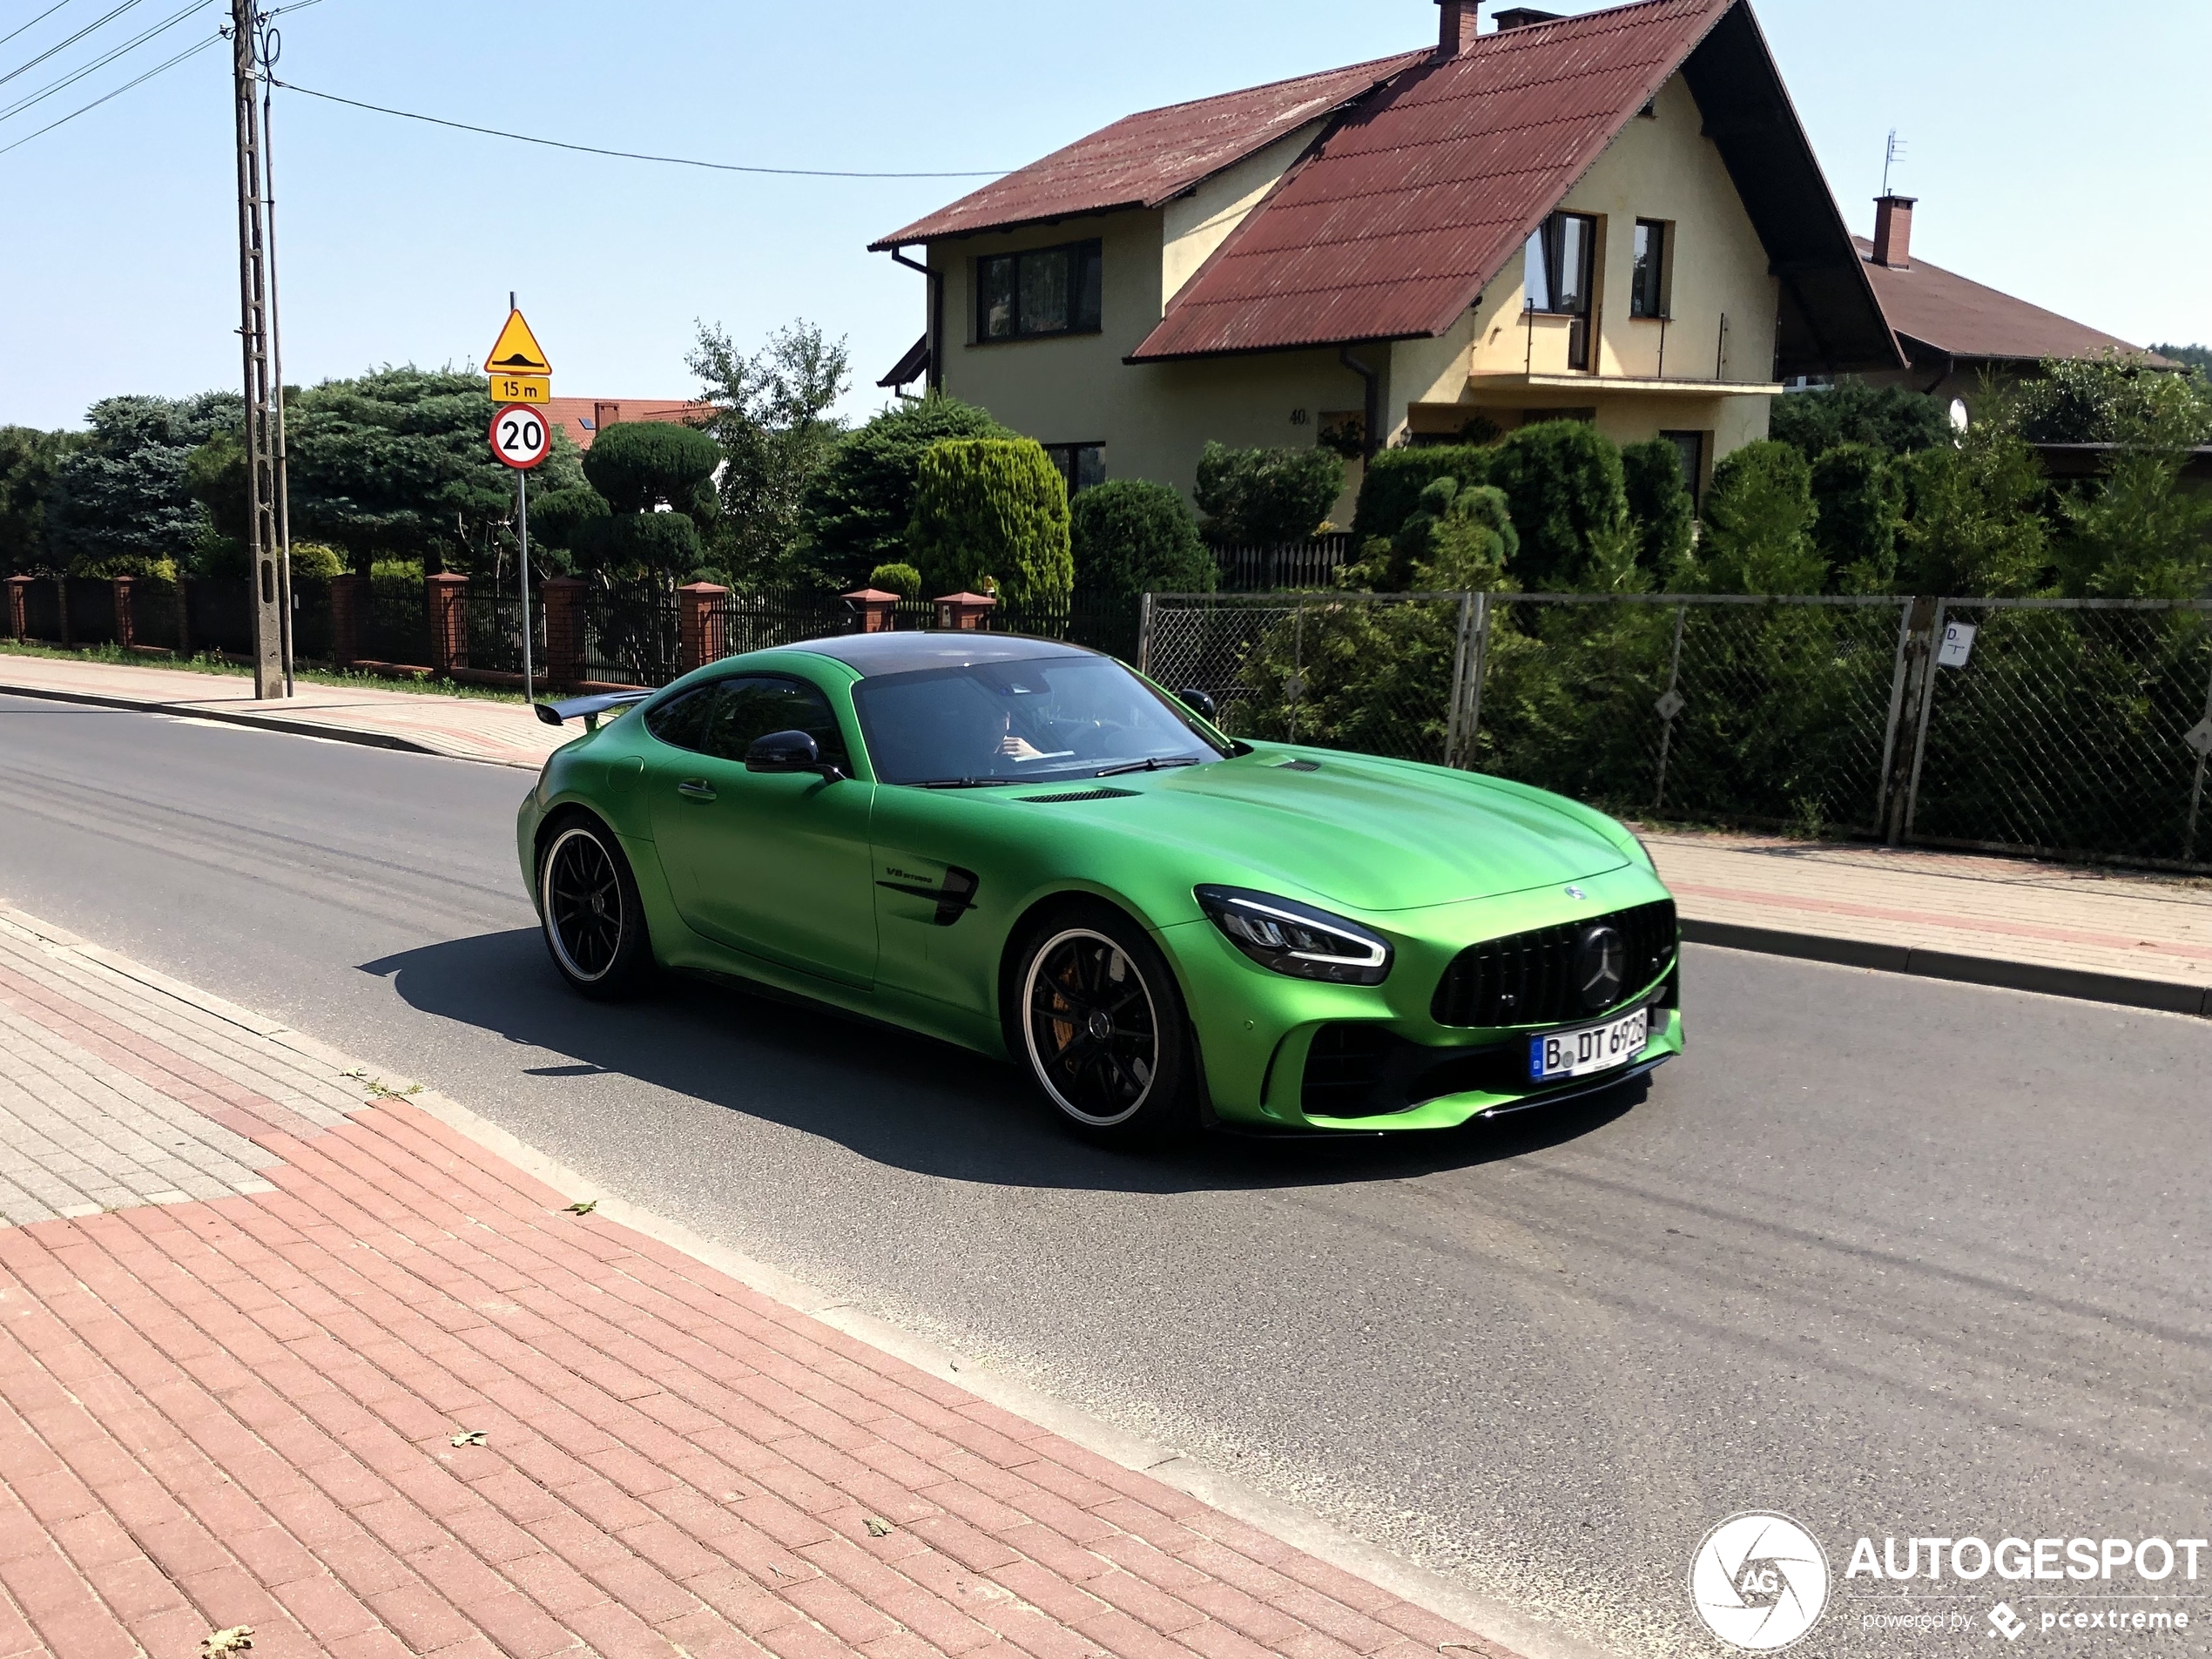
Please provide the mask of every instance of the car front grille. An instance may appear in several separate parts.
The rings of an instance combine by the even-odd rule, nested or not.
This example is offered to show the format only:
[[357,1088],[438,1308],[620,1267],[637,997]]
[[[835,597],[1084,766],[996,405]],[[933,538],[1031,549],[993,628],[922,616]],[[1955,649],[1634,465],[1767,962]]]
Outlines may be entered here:
[[1679,950],[1679,925],[1675,904],[1668,900],[1578,922],[1557,925],[1472,946],[1457,956],[1440,979],[1432,1001],[1432,1015],[1438,1025],[1490,1028],[1556,1024],[1602,1014],[1585,1008],[1572,981],[1577,941],[1588,927],[1602,923],[1617,927],[1626,942],[1628,957],[1622,994],[1624,1001],[1638,995],[1665,971]]

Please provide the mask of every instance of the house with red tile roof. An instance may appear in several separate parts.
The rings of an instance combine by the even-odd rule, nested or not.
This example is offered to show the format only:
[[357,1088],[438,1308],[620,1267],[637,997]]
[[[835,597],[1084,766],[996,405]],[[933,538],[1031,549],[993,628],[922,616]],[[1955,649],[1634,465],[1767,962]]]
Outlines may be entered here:
[[1902,385],[1941,399],[1962,401],[1972,410],[1986,385],[2001,388],[2037,372],[2046,360],[2116,356],[2163,369],[2181,367],[2153,352],[1912,256],[1912,239],[1917,199],[1892,195],[1878,198],[1875,236],[1855,242],[1908,367],[1869,379]]
[[1356,454],[1386,444],[1448,442],[1548,419],[1585,418],[1620,442],[1672,436],[1701,485],[1716,458],[1765,434],[1771,401],[1789,376],[1902,369],[1904,360],[1747,0],[1646,0],[1573,17],[1511,8],[1482,28],[1476,0],[1436,0],[1437,44],[1365,64],[1129,117],[873,243],[927,275],[927,333],[886,384],[926,379],[1047,443],[1076,487],[1107,476],[1152,477],[1189,489],[1204,442],[1278,446],[1331,442]]
[[589,451],[599,430],[620,421],[700,424],[711,415],[711,406],[691,401],[653,399],[554,398],[547,401],[548,418],[582,449]]

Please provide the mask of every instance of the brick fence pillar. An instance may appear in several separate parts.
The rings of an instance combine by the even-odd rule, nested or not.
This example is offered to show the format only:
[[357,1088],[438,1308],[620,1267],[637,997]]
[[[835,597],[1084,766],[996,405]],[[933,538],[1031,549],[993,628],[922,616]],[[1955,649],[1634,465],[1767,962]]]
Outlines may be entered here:
[[983,627],[997,602],[995,597],[964,591],[934,599],[936,627],[941,630],[974,631]]
[[860,631],[864,633],[894,631],[899,595],[870,587],[840,596],[859,613]]
[[131,652],[136,645],[134,604],[135,578],[128,576],[111,577],[117,646],[124,652]]
[[729,596],[731,590],[714,583],[693,583],[678,589],[682,672],[691,671],[726,656],[726,620],[719,603]]
[[457,574],[445,573],[425,578],[426,607],[429,626],[431,667],[442,676],[469,666],[465,602],[469,579]]
[[369,586],[369,578],[350,572],[332,577],[330,586],[331,632],[333,664],[341,669],[348,668],[359,657],[360,618]]
[[556,685],[574,685],[584,678],[585,643],[584,597],[587,585],[583,580],[570,577],[547,577],[540,588],[545,632],[545,676]]
[[27,638],[27,596],[30,586],[36,578],[27,576],[15,576],[5,579],[7,636],[11,640],[20,642]]

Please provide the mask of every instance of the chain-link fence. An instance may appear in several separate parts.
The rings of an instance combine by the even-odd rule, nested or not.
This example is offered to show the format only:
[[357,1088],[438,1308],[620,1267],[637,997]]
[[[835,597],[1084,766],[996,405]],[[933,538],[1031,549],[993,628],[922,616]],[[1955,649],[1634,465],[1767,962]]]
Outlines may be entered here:
[[1159,684],[1209,694],[1227,731],[1468,767],[1539,785],[1622,813],[2195,866],[2212,846],[2204,800],[2212,718],[2212,606],[2114,603],[1653,596],[1292,594],[1154,596],[1147,603],[1141,663]]

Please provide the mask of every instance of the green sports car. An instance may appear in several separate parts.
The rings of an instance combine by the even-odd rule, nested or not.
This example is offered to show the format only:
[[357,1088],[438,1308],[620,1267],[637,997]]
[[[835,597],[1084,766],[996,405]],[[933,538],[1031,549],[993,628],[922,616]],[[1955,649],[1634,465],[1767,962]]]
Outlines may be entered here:
[[634,994],[658,968],[740,978],[913,1029],[1021,1065],[1068,1124],[1109,1143],[1145,1143],[1202,1123],[1258,1131],[1442,1129],[1619,1083],[1682,1052],[1676,910],[1641,843],[1622,826],[1573,801],[1496,779],[1408,762],[1224,736],[1202,694],[1170,695],[1110,657],[1049,641],[969,631],[846,635],[723,660],[658,691],[540,705],[541,718],[591,727],[553,755],[520,812],[517,846],[554,963],[576,990],[600,998]]

